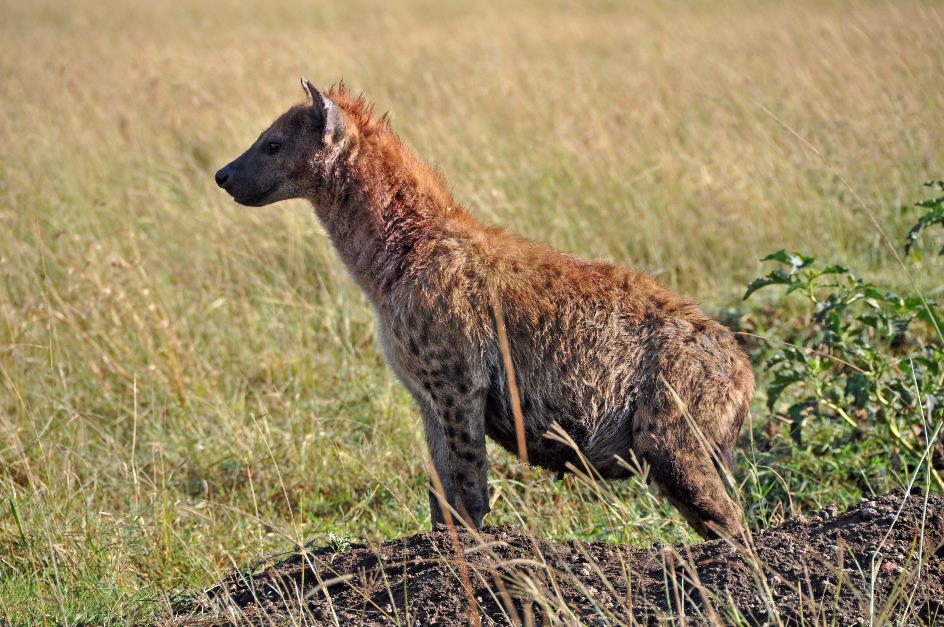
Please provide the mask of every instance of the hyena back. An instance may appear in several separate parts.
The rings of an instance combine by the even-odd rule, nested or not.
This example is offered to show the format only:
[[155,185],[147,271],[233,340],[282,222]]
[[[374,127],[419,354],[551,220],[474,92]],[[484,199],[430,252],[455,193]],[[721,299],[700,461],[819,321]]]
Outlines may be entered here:
[[[303,79],[308,101],[282,114],[246,152],[216,174],[217,183],[244,205],[259,206],[290,198],[308,198],[349,271],[368,296],[377,313],[382,344],[388,362],[420,407],[431,461],[445,501],[469,523],[479,527],[488,509],[486,435],[514,453],[518,448],[508,375],[497,329],[503,323],[517,385],[528,461],[560,473],[581,462],[572,448],[546,435],[557,422],[602,477],[618,479],[629,475],[627,460],[638,459],[665,495],[703,537],[741,532],[741,512],[727,493],[718,461],[728,464],[751,399],[754,382],[750,364],[729,330],[704,315],[692,302],[673,293],[642,272],[577,258],[475,222],[454,200],[441,176],[414,155],[365,101],[339,86],[324,94]],[[433,524],[446,520],[436,493],[430,490]]]

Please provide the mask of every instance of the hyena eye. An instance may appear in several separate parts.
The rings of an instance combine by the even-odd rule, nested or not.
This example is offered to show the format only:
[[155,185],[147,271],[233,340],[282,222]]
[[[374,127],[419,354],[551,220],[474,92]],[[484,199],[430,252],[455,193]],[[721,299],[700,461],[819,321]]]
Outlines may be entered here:
[[281,142],[269,142],[265,148],[265,152],[270,155],[275,153],[279,150],[281,146]]

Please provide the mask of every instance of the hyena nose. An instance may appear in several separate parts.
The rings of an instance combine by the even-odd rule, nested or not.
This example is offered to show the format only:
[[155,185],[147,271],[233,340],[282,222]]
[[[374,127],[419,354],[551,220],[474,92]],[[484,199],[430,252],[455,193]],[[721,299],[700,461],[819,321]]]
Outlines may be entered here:
[[216,184],[223,189],[230,178],[230,174],[227,167],[225,167],[216,172],[215,177]]

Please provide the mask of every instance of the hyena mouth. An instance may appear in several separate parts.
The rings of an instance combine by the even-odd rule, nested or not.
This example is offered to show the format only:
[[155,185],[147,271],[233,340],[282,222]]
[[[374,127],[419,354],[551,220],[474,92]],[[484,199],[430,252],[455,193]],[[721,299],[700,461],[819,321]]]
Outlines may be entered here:
[[233,195],[233,199],[238,203],[245,206],[260,206],[264,204],[264,200],[275,190],[276,185],[274,184],[262,192],[254,194]]

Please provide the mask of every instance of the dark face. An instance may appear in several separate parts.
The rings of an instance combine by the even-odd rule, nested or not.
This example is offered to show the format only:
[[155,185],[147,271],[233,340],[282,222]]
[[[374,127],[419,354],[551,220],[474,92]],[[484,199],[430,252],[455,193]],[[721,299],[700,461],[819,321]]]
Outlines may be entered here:
[[339,130],[343,131],[340,115],[335,104],[322,95],[309,83],[303,81],[303,86],[310,97],[308,104],[293,107],[283,114],[241,155],[216,173],[215,182],[242,205],[257,207],[292,198],[303,197],[311,193],[316,181],[314,177],[319,160],[324,158],[327,149],[335,145]]

